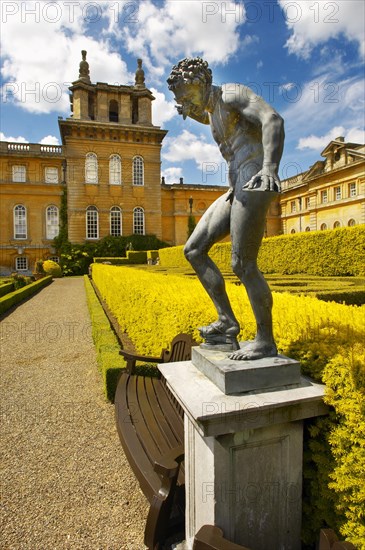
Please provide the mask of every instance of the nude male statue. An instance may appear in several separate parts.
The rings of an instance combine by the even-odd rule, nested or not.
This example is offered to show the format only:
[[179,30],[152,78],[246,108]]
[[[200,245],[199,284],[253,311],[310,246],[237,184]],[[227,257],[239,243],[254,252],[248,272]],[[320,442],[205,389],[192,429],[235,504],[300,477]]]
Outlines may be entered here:
[[[246,86],[239,84],[227,84],[219,86],[212,85],[212,74],[207,62],[198,57],[184,59],[174,66],[167,81],[178,105],[177,109],[184,119],[188,116],[204,124],[210,124],[213,136],[228,166],[229,190],[212,204],[200,220],[185,246],[184,252],[214,304],[218,314],[218,320],[199,329],[205,341],[204,348],[231,350],[230,358],[236,360],[249,360],[278,355],[272,328],[272,293],[257,266],[258,251],[264,234],[266,214],[271,201],[281,189],[278,174],[279,163],[282,155],[284,140],[283,120],[275,110]],[[224,280],[219,270],[207,254],[211,246],[230,233],[232,244],[232,269],[245,286],[257,322],[257,332],[254,340],[247,343],[240,349],[237,339],[240,328],[226,293]]]

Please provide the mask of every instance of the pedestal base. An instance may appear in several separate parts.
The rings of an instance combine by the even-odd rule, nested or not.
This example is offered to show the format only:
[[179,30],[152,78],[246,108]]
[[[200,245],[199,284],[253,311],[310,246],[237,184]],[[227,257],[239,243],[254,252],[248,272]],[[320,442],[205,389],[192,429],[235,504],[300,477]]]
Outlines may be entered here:
[[196,532],[205,524],[218,525],[229,540],[256,550],[278,549],[283,550],[300,550],[302,461],[302,419],[325,414],[327,410],[322,401],[324,387],[302,377],[296,387],[262,391],[253,391],[239,395],[226,395],[189,361],[159,365],[170,389],[184,409],[185,421],[186,525],[186,548],[191,549]]
[[[229,359],[230,352],[213,350],[198,347],[194,347],[192,351],[192,361],[195,367],[208,377],[222,392],[228,395],[238,394],[250,391],[257,391],[285,386],[293,386],[300,383],[300,366],[299,362],[282,355],[255,360],[247,361],[238,361]],[[245,342],[241,342],[241,347],[245,346]]]

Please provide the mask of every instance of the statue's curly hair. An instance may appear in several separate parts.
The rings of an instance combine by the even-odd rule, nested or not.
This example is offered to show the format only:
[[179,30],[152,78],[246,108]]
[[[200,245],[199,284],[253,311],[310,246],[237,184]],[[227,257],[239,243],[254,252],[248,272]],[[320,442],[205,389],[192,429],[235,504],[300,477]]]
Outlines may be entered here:
[[181,84],[202,84],[207,85],[212,83],[212,72],[208,65],[208,63],[198,56],[194,58],[185,58],[174,65],[168,78],[167,81],[169,89],[172,90],[177,86]]

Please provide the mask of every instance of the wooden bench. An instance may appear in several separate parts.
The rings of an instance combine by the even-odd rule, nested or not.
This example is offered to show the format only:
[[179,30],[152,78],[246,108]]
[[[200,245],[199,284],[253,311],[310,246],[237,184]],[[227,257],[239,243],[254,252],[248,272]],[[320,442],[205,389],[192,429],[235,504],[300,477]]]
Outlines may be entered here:
[[337,536],[332,529],[321,529],[320,534],[318,550],[356,550],[355,546],[352,543],[344,541],[339,541]]
[[223,538],[223,531],[219,528],[215,526],[209,525],[204,525],[197,533],[194,538],[193,550],[249,550],[248,548],[229,541]]
[[158,549],[171,534],[184,531],[185,493],[185,481],[182,463],[184,456],[184,434],[183,411],[168,389],[163,378],[149,377],[135,374],[136,361],[159,363],[189,360],[191,356],[192,339],[190,335],[180,334],[172,341],[170,350],[163,350],[159,357],[147,357],[121,350],[121,354],[127,361],[127,370],[120,375],[115,397],[115,410],[118,433],[127,458],[139,482],[141,489],[151,504],[145,530],[145,545],[152,550]]

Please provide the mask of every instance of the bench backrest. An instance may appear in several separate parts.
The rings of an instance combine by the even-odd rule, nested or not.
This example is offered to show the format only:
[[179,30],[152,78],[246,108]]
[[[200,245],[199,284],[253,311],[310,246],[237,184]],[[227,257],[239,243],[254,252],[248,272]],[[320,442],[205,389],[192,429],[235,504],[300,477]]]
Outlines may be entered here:
[[163,349],[161,356],[161,360],[163,363],[172,362],[186,361],[191,359],[191,351],[193,343],[192,337],[188,334],[180,333],[171,341],[170,349]]

